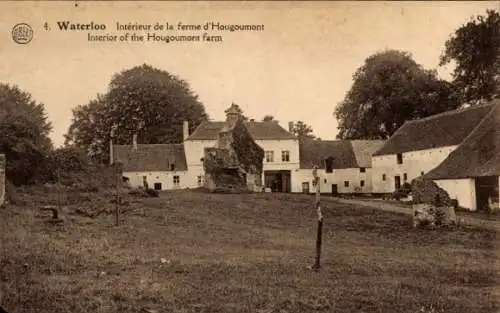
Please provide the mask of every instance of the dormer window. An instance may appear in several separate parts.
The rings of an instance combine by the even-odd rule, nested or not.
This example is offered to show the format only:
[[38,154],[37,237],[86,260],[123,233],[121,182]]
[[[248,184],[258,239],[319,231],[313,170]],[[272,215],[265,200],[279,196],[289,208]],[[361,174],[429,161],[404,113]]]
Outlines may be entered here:
[[171,163],[170,166],[170,171],[175,171],[175,164]]
[[403,157],[402,153],[398,153],[397,156],[397,164],[403,164]]
[[333,171],[333,157],[327,157],[329,158],[325,159],[325,172],[328,173],[332,173]]

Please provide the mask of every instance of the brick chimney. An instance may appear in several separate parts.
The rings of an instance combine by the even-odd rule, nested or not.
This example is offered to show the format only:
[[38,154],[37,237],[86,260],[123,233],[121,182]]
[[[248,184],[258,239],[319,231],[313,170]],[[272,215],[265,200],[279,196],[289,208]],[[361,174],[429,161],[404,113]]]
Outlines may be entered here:
[[134,151],[135,150],[137,150],[137,134],[133,134],[133,138],[132,143]]
[[184,121],[183,124],[183,141],[186,141],[189,136],[189,123],[188,121]]
[[290,122],[289,123],[289,132],[292,133],[293,131],[294,126],[294,122],[292,121]]

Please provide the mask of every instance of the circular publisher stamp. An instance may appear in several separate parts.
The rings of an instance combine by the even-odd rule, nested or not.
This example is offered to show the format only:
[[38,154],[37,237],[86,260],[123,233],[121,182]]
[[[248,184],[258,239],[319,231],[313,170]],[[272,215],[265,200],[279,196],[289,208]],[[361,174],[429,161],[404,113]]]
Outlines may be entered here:
[[12,32],[12,38],[16,43],[21,44],[26,44],[30,42],[33,38],[33,30],[30,25],[29,25],[25,23],[18,23],[13,27]]

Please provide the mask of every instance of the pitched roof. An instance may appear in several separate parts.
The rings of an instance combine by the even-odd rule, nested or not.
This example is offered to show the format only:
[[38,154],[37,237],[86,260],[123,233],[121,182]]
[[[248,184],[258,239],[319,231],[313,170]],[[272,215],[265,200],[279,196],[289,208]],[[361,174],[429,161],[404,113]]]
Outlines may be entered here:
[[491,109],[491,104],[485,105],[478,105],[463,109],[450,111],[434,115],[423,119],[408,121],[399,128],[391,137],[381,149],[374,154],[376,156],[387,155],[441,147],[458,145],[463,141],[466,136],[470,134]]
[[368,168],[372,166],[372,157],[375,152],[382,148],[386,141],[383,140],[352,140],[351,142],[355,157],[356,157],[357,163],[359,167],[366,167]]
[[333,157],[333,168],[337,169],[367,167],[371,167],[371,157],[374,152],[382,146],[384,142],[376,140],[372,141],[368,140],[352,140],[354,141],[345,140],[325,141],[321,140],[305,139],[300,142],[299,150],[300,158],[300,168],[305,169],[312,169],[316,164],[320,169],[325,169],[325,160],[329,157]]
[[[297,138],[283,128],[278,123],[271,121],[262,122],[248,121],[245,124],[254,140],[278,140],[295,139]],[[216,140],[218,134],[223,127],[227,125],[227,122],[213,121],[205,121],[200,124],[188,138],[188,140]]]
[[132,145],[117,145],[113,146],[114,158],[114,162],[122,162],[124,171],[170,171],[170,164],[174,164],[175,171],[187,171],[187,166],[183,144],[137,144],[137,150],[134,150]]
[[455,150],[438,166],[426,174],[423,178],[430,179],[455,179],[486,176],[500,176],[500,103],[494,105],[489,113],[466,139],[461,143],[459,147]]

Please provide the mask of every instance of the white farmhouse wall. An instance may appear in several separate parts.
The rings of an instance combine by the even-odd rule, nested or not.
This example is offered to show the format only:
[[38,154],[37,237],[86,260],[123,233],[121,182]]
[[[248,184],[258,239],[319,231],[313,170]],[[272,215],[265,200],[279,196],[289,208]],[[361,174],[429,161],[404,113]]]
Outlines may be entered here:
[[184,147],[188,169],[191,170],[192,165],[202,166],[204,164],[201,160],[204,156],[204,149],[208,147],[215,147],[218,141],[215,140],[189,140],[184,142]]
[[[410,183],[414,179],[428,172],[440,164],[453,151],[458,147],[452,146],[444,147],[422,150],[406,152],[402,154],[403,158],[403,164],[397,164],[397,154],[378,156],[372,157],[372,184],[374,193],[390,193],[395,191],[395,176],[400,176],[402,185],[405,182],[404,177],[405,172],[407,177],[406,182]],[[385,173],[386,180],[382,180]]]
[[[293,171],[299,169],[300,165],[299,154],[299,140],[254,140],[264,151],[273,151],[274,157],[273,162],[266,162],[265,158],[264,156],[263,169],[264,171],[269,170],[289,170]],[[289,151],[290,158],[288,162],[282,162],[282,151]],[[293,173],[292,171],[292,186],[293,184]]]
[[[353,193],[357,192],[364,193],[372,193],[372,181],[371,177],[372,173],[372,169],[366,168],[364,173],[361,172],[359,168],[349,168],[347,169],[334,169],[333,173],[326,173],[324,169],[317,170],[320,177],[320,187],[321,193],[331,193],[333,184],[337,185],[338,193]],[[301,169],[292,173],[292,192],[302,192],[302,183],[309,182],[309,187],[310,193],[315,193],[316,189],[312,184],[313,180],[312,169]],[[364,186],[361,188],[361,181],[364,181]],[[346,188],[345,184],[346,180],[349,184]],[[356,191],[356,187],[360,187],[359,191]]]
[[458,179],[456,180],[435,180],[438,186],[443,189],[447,192],[451,199],[456,199],[460,207],[468,209],[472,211],[477,210],[475,187],[475,179]]
[[[130,185],[134,188],[137,188],[143,186],[143,176],[146,176],[149,188],[154,188],[155,183],[162,183],[162,190],[192,188],[196,188],[196,181],[192,182],[189,174],[185,171],[153,171],[151,172],[124,172],[122,176],[128,177]],[[175,176],[179,176],[179,184],[175,185],[173,180]]]

